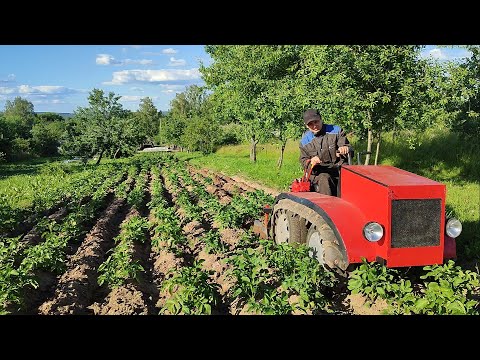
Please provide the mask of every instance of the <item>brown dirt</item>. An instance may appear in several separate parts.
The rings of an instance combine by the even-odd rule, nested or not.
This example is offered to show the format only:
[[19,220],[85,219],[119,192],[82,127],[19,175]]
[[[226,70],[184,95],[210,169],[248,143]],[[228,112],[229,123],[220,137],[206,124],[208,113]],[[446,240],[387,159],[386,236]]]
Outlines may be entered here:
[[132,284],[127,284],[127,285],[116,288],[110,292],[102,305],[95,303],[88,307],[93,310],[94,315],[146,315],[150,314],[148,307],[144,298],[145,294],[138,290],[136,286]]
[[184,266],[184,259],[178,257],[173,253],[166,249],[162,249],[155,258],[154,267],[154,273],[156,277],[162,279],[169,278],[174,275],[169,271],[174,269],[178,269]]
[[241,229],[232,229],[228,228],[230,229],[224,229],[220,230],[221,240],[232,247],[235,247],[238,243],[243,235],[246,233],[245,230]]
[[106,258],[106,253],[113,245],[113,238],[118,230],[118,225],[126,214],[122,210],[125,205],[125,201],[116,199],[104,212],[71,259],[67,266],[67,271],[61,276],[52,299],[48,300],[40,306],[38,310],[39,314],[82,314],[86,313],[86,308],[91,302],[94,290],[98,288],[97,279],[97,268]]
[[381,315],[388,307],[388,305],[384,299],[379,298],[369,307],[366,303],[366,298],[359,294],[349,294],[345,300],[345,305],[349,307],[353,310],[353,314],[358,315]]
[[[188,246],[182,246],[179,253],[175,253],[168,249],[166,243],[161,243],[157,249],[144,244],[135,244],[132,251],[135,259],[139,259],[146,270],[140,277],[139,283],[133,281],[112,290],[98,286],[98,267],[108,256],[107,251],[114,246],[113,239],[118,233],[120,221],[139,213],[133,210],[126,214],[127,208],[123,201],[116,200],[110,204],[77,250],[69,259],[66,272],[57,280],[50,274],[41,275],[42,292],[49,291],[48,300],[35,306],[39,314],[79,314],[102,315],[138,315],[168,313],[164,310],[165,302],[173,296],[178,289],[174,289],[172,294],[162,288],[165,280],[170,278],[181,268],[192,264],[194,260],[204,260],[201,267],[206,270],[214,270],[209,279],[219,285],[221,304],[212,310],[214,314],[257,315],[253,311],[247,310],[247,306],[230,297],[229,291],[235,283],[235,279],[227,276],[231,265],[226,262],[227,258],[238,245],[247,228],[229,229],[222,229],[208,216],[200,222],[194,221],[182,224],[182,233],[188,240]],[[243,179],[239,176],[231,177],[221,174],[216,175],[206,169],[194,170],[190,169],[190,175],[200,183],[204,184],[206,190],[217,197],[220,203],[230,203],[233,195],[261,189],[275,197],[280,191]],[[386,301],[378,300],[370,307],[365,306],[365,297],[350,294],[343,290],[334,295],[335,313],[365,315],[380,314],[387,308]],[[224,254],[208,254],[203,243],[198,239],[207,231],[213,229],[219,230],[221,241],[229,246]],[[172,192],[168,179],[162,178],[165,188],[165,195],[181,221],[185,221],[185,211],[178,206],[176,193]],[[147,210],[141,210],[140,214],[155,222]],[[300,300],[297,295],[293,295],[288,300],[292,305]],[[212,177],[214,185],[206,185],[205,176]],[[191,188],[180,182],[180,187],[184,187],[193,195]],[[304,314],[298,310],[295,315]]]

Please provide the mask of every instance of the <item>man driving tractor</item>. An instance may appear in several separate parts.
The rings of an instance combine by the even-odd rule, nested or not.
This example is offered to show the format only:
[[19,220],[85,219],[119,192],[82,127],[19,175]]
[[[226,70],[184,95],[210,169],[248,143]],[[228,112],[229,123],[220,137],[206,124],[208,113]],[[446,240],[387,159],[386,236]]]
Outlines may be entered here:
[[334,125],[324,124],[321,116],[317,109],[309,109],[304,112],[303,117],[307,129],[304,133],[300,142],[300,162],[304,168],[313,167],[309,180],[312,185],[312,190],[327,195],[336,196],[339,177],[339,167],[347,160],[347,156],[353,149],[348,140],[345,132],[339,125]]

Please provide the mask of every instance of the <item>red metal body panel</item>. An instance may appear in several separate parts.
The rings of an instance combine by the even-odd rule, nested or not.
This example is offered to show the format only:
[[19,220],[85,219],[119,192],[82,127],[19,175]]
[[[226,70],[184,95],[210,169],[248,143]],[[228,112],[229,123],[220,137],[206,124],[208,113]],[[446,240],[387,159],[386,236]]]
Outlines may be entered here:
[[[415,174],[390,166],[347,165],[341,168],[341,198],[357,206],[364,214],[368,221],[376,221],[384,226],[384,238],[373,244],[376,255],[386,260],[387,267],[418,266],[443,263],[444,249],[445,206],[446,186],[442,184]],[[401,248],[391,248],[391,217],[392,201],[400,199],[441,199],[441,211],[439,232],[440,242],[439,246],[432,246]],[[362,239],[364,243],[369,241]],[[362,243],[361,247],[366,246]]]
[[[375,261],[384,258],[387,267],[420,266],[443,263],[443,258],[452,258],[456,256],[455,245],[455,240],[445,235],[445,208],[446,186],[442,184],[415,174],[390,166],[383,166],[345,165],[341,168],[340,181],[340,197],[333,197],[313,192],[295,193],[288,193],[293,196],[305,199],[319,207],[327,214],[327,220],[332,228],[341,238],[345,246],[349,263],[360,263],[363,257],[368,261]],[[440,242],[439,246],[391,247],[391,235],[392,201],[403,199],[440,199],[441,207],[439,234]],[[384,228],[384,236],[379,242],[368,242],[363,235],[363,229],[366,223],[373,221],[380,223]]]

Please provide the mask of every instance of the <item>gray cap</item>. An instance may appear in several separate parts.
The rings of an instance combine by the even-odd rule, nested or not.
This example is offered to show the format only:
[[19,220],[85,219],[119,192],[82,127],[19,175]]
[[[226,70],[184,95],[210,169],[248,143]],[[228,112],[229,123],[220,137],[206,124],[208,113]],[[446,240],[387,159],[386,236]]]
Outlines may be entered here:
[[303,115],[304,123],[307,125],[309,122],[317,120],[321,120],[321,116],[318,110],[313,109],[309,109],[305,111]]

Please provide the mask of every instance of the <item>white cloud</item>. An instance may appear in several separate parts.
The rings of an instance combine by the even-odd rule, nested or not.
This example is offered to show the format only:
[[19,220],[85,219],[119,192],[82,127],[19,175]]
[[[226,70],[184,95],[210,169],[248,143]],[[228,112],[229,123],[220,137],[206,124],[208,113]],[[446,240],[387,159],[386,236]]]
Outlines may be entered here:
[[[121,95],[121,97],[120,101],[125,102],[138,102],[143,99],[145,98],[145,96],[133,95]],[[158,99],[158,96],[148,96],[150,99],[154,101]]]
[[136,82],[153,83],[169,82],[183,80],[195,80],[200,78],[200,73],[196,67],[189,70],[173,70],[169,69],[167,70],[163,69],[159,70],[126,70],[115,72],[114,71],[112,81],[103,83],[107,85],[118,85]]
[[66,94],[70,93],[77,92],[76,90],[67,88],[62,86],[51,86],[47,85],[37,86],[21,85],[16,88],[19,94],[26,94],[37,95],[44,94],[48,95],[59,94]]
[[130,90],[133,91],[144,92],[144,89],[139,87],[131,87]]
[[183,59],[175,59],[174,57],[170,57],[170,63],[167,65],[172,66],[184,66],[186,65],[186,61]]
[[122,95],[121,97],[121,101],[127,102],[131,102],[138,101],[143,98],[143,96],[133,95]]
[[148,65],[152,65],[154,64],[153,60],[142,59],[140,60],[126,59],[120,62],[123,64],[121,65],[126,64],[133,64]]
[[163,49],[162,52],[164,54],[174,54],[178,53],[178,51],[172,48],[166,48],[168,49]]
[[119,62],[112,56],[108,54],[98,54],[96,58],[96,64],[99,65],[112,65],[119,64]]
[[8,87],[0,87],[0,94],[6,95],[16,93],[16,88]]
[[181,92],[185,90],[185,85],[180,85],[164,84],[160,84],[160,88],[165,90],[160,90],[163,92],[169,93],[174,92]]
[[437,48],[430,50],[428,53],[428,55],[435,59],[444,60],[448,59],[448,56],[442,49]]
[[108,54],[98,54],[96,58],[96,64],[99,65],[124,65],[131,64],[148,65],[152,65],[154,64],[153,60],[143,59],[136,60],[134,59],[117,60],[112,56]]

